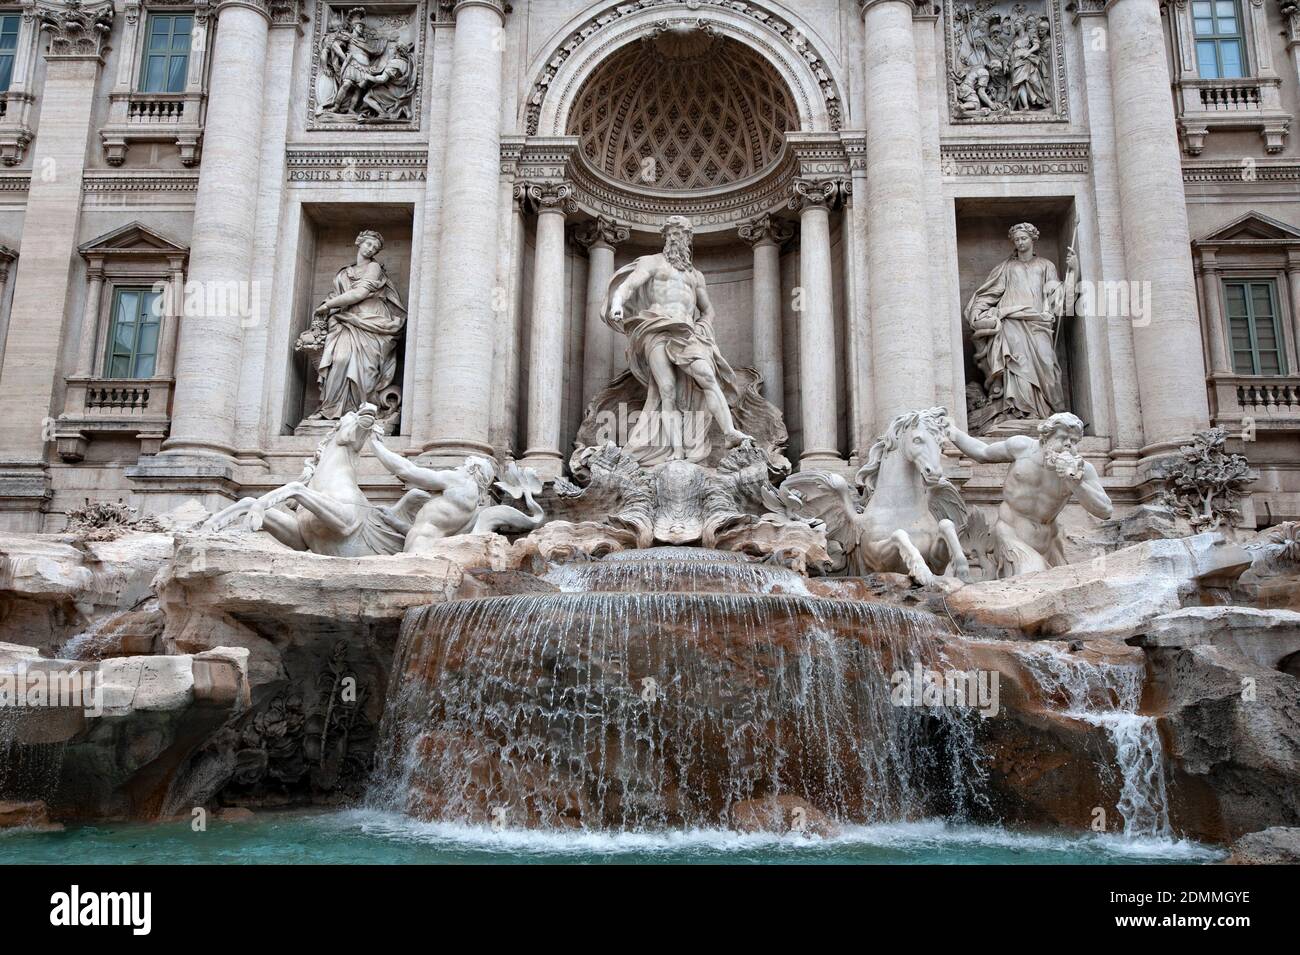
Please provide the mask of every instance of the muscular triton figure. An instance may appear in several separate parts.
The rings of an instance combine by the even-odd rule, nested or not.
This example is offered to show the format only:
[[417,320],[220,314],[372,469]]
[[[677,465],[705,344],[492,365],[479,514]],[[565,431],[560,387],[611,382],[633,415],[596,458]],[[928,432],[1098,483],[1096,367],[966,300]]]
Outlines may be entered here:
[[[691,222],[682,216],[671,216],[663,228],[664,252],[641,257],[612,276],[602,316],[606,324],[628,336],[629,370],[647,389],[647,400],[626,447],[643,465],[683,459],[697,460],[708,455],[707,431],[710,419],[716,421],[728,448],[736,446],[750,437],[736,427],[726,392],[736,393],[733,371],[719,351],[713,332],[714,311],[703,275],[693,267]],[[683,421],[690,427],[684,434]]]
[[965,454],[978,463],[1011,463],[1006,477],[1002,501],[993,530],[998,576],[1003,578],[1065,564],[1062,531],[1056,519],[1072,497],[1092,516],[1108,520],[1113,507],[1093,466],[1077,454],[1077,446],[1083,435],[1083,421],[1069,412],[1059,412],[1041,422],[1038,440],[1022,435],[987,444],[960,431],[949,420],[947,437]]
[[493,505],[488,492],[497,476],[496,464],[486,456],[470,455],[458,469],[435,469],[422,467],[386,447],[379,436],[371,438],[371,448],[382,465],[410,489],[392,511],[411,522],[405,537],[404,552],[421,553],[431,550],[439,540],[464,534],[501,533],[523,533],[541,525],[545,514],[533,495],[541,493],[542,485],[535,472],[510,462],[501,481],[495,486],[516,499],[523,498],[528,509],[526,513],[508,504]]

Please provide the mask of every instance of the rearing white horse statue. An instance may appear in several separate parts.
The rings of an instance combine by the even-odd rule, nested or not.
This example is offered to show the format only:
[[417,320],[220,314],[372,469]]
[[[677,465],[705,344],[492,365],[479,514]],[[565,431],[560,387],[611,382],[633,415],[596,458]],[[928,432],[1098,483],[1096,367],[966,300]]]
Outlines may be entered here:
[[860,496],[842,476],[824,471],[799,472],[784,481],[772,503],[789,516],[823,521],[829,540],[840,546],[837,567],[855,575],[870,572],[904,572],[920,585],[931,585],[939,574],[968,580],[969,566],[958,537],[967,524],[968,510],[958,491],[943,475],[942,445],[948,420],[946,408],[935,408],[898,415],[869,450],[867,461],[855,476],[864,489]]

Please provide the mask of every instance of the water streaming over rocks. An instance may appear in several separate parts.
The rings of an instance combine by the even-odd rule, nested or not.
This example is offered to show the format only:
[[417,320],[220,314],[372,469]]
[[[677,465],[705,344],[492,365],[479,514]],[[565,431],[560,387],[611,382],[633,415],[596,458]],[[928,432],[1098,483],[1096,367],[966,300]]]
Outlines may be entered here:
[[1129,837],[1171,836],[1163,748],[1154,717],[1138,714],[1145,671],[1141,662],[1114,662],[1092,659],[1049,645],[1033,645],[1020,653],[1042,691],[1065,715],[1104,728],[1114,746],[1115,760],[1119,773],[1120,795],[1117,807],[1124,821],[1124,834]]
[[395,661],[372,801],[429,819],[514,826],[639,830],[729,826],[756,800],[794,799],[837,823],[877,822],[965,811],[982,778],[973,741],[972,710],[892,705],[890,677],[897,671],[946,668],[945,634],[930,616],[881,604],[805,597],[801,579],[782,568],[750,563],[733,554],[658,547],[552,571],[551,580],[568,592],[465,600],[408,611]]

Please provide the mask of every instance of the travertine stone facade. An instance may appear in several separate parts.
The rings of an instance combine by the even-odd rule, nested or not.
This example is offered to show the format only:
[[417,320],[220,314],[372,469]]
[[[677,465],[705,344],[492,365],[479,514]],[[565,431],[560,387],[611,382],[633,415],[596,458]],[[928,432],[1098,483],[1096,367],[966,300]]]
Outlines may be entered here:
[[[1198,41],[1198,0],[1028,0],[1024,3],[890,0],[238,0],[19,0],[0,9],[17,31],[10,84],[0,102],[0,528],[55,531],[84,499],[125,500],[148,514],[197,498],[212,510],[291,481],[328,431],[310,355],[294,348],[345,266],[359,301],[375,300],[353,241],[367,230],[383,235],[379,261],[406,316],[394,351],[389,448],[426,466],[458,466],[469,453],[519,459],[549,480],[564,475],[580,424],[627,365],[626,340],[601,320],[601,302],[616,270],[664,247],[660,231],[673,215],[694,225],[693,266],[706,279],[718,350],[735,369],[757,369],[763,397],[784,414],[795,468],[857,469],[871,443],[900,413],[941,406],[981,440],[1030,431],[1032,420],[991,414],[968,302],[1009,257],[1008,229],[1033,222],[1035,252],[1063,278],[1071,249],[1079,261],[1071,304],[1051,330],[1063,406],[1085,424],[1078,447],[1120,513],[1157,494],[1152,467],[1200,428],[1220,424],[1260,474],[1245,515],[1260,525],[1300,518],[1300,13],[1283,0],[1230,0],[1216,53]],[[972,504],[998,501],[1005,464],[951,456],[948,469]],[[373,500],[396,500],[399,482],[367,451],[357,478]],[[332,311],[370,320],[347,298]],[[1068,529],[1084,521],[1073,504],[1062,519]]]

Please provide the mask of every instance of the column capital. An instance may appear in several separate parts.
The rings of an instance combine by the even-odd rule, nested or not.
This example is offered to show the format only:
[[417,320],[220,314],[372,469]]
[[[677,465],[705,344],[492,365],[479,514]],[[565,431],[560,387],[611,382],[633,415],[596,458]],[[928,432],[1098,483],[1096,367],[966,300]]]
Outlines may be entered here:
[[485,7],[496,13],[504,20],[505,16],[512,12],[512,6],[505,0],[439,0],[439,15],[446,14],[446,19],[454,20],[464,9],[476,6]]
[[243,7],[260,14],[265,18],[268,24],[275,22],[286,22],[283,18],[297,6],[295,0],[218,0],[210,6],[211,11],[219,19],[221,14],[228,8]]
[[848,199],[852,192],[851,182],[847,180],[816,180],[800,178],[793,180],[788,188],[789,197],[787,205],[792,210],[801,212],[810,208],[823,207],[829,210],[836,207]]
[[35,12],[40,22],[40,29],[50,33],[50,47],[45,55],[48,60],[71,60],[88,59],[101,61],[108,47],[107,42],[111,33],[114,11],[111,0],[86,4],[78,0],[41,0],[35,4]]
[[596,245],[604,245],[613,249],[630,238],[630,229],[605,216],[598,216],[596,219],[579,224],[574,230],[573,237],[575,242],[589,250]]
[[736,227],[741,240],[753,246],[770,245],[780,246],[792,238],[795,230],[791,224],[767,213]]
[[935,5],[925,0],[858,0],[860,11],[864,16],[873,7],[888,3],[902,3],[910,8],[914,15],[931,15]]
[[523,188],[523,199],[536,214],[552,213],[567,215],[577,211],[577,202],[573,198],[574,187],[568,182],[529,182],[517,185],[516,189]]

